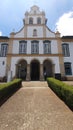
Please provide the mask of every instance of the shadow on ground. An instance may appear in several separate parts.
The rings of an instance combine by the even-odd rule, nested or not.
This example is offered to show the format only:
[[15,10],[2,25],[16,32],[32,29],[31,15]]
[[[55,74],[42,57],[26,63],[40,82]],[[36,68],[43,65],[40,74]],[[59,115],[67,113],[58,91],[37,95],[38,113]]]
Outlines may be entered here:
[[15,89],[17,90],[11,91],[11,93],[6,96],[3,96],[0,100],[0,107],[12,96],[18,91],[21,87],[19,88]]

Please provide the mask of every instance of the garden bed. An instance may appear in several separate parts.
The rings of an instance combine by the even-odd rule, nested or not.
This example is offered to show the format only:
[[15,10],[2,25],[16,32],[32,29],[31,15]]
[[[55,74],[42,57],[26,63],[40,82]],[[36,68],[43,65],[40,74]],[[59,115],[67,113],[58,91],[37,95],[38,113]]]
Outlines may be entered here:
[[73,87],[62,82],[56,79],[52,78],[47,78],[47,81],[49,86],[59,97],[60,98],[73,110]]
[[1,101],[13,93],[21,87],[21,84],[22,80],[20,79],[16,79],[12,81],[7,83],[1,84],[0,85],[0,101]]

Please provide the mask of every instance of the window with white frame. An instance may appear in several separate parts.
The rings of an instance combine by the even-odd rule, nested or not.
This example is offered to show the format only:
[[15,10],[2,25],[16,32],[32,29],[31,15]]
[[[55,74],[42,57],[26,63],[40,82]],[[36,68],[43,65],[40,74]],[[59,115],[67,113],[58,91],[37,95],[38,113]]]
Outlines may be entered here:
[[8,50],[8,44],[6,43],[2,43],[1,46],[1,55],[2,57],[6,57]]
[[31,44],[31,53],[34,54],[38,54],[39,52],[39,41],[32,41]]
[[43,40],[44,47],[43,45],[44,49],[44,54],[50,54],[51,52],[51,41],[49,41],[45,40],[44,42]]
[[37,24],[41,24],[41,18],[39,16],[37,19]]
[[20,41],[19,44],[19,54],[26,54],[27,50],[27,41]]
[[64,57],[69,57],[70,55],[69,48],[69,44],[65,43],[62,44],[62,49]]
[[71,63],[70,62],[66,62],[64,63],[65,73],[67,75],[72,75]]
[[33,18],[31,16],[29,19],[29,24],[33,24]]
[[33,31],[33,36],[37,36],[37,30],[35,28]]

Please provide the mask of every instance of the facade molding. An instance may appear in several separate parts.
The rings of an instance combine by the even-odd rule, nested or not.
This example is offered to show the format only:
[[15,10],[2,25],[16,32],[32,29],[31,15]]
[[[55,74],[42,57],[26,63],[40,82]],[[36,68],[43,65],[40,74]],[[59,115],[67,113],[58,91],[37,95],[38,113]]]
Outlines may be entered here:
[[46,57],[44,56],[49,57],[54,57],[52,56],[59,57],[63,57],[63,54],[7,54],[7,57],[17,57],[15,56],[20,57],[22,56],[23,57],[27,56],[26,57],[32,56],[31,57],[41,56]]
[[47,40],[57,40],[59,38],[53,37],[32,37],[34,38],[30,37],[26,38],[28,37],[25,38],[21,37],[17,38],[19,37],[15,38],[10,38],[10,40],[37,40],[35,39],[40,40],[44,40],[42,41]]

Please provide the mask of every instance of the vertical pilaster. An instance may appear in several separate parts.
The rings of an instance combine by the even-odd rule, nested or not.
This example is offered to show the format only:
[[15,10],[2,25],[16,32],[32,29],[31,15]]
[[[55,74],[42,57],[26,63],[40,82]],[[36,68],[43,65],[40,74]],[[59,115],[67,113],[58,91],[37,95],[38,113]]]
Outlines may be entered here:
[[52,64],[52,76],[55,77],[55,64]]
[[41,81],[44,80],[43,68],[43,64],[40,64],[40,79]]
[[10,72],[11,66],[11,58],[10,54],[12,54],[13,45],[13,41],[14,35],[16,33],[11,33],[10,36],[9,44],[8,49],[7,59],[6,68],[6,74],[7,74],[9,70]]
[[27,25],[25,23],[24,32],[24,37],[27,37]]
[[44,24],[43,27],[43,37],[46,37],[46,28]]
[[59,55],[59,59],[60,71],[62,77],[66,76],[65,75],[64,64],[64,59],[62,53],[62,48],[61,39],[59,38],[57,38],[58,48],[58,53],[62,55]]
[[29,81],[30,79],[30,64],[27,64],[27,71],[26,80]]

